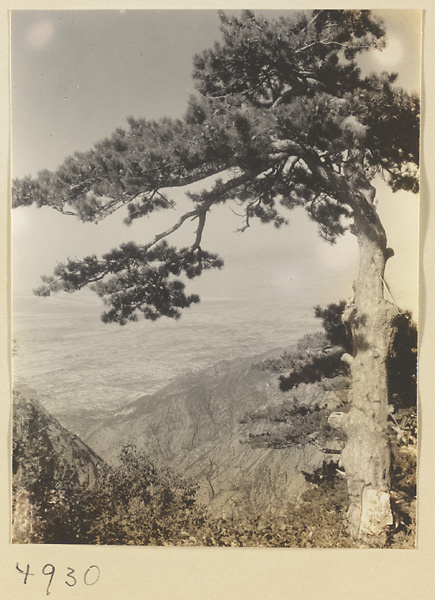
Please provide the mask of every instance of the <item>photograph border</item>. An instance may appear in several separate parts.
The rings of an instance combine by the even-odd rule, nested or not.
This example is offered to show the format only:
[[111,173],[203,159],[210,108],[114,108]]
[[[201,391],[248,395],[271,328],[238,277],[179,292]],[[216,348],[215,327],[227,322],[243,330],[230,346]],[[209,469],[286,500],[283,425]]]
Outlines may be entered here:
[[[225,598],[232,600],[285,598],[335,600],[360,599],[430,599],[435,587],[434,558],[435,520],[433,514],[435,487],[432,474],[435,451],[435,408],[431,393],[435,386],[433,343],[435,336],[434,318],[430,310],[430,301],[434,293],[435,236],[433,216],[430,205],[433,167],[428,163],[435,150],[435,114],[433,65],[435,61],[435,8],[426,3],[411,6],[396,0],[392,2],[374,2],[358,8],[423,8],[423,58],[424,72],[422,94],[423,105],[420,222],[419,399],[419,469],[417,550],[404,550],[213,548],[179,548],[68,546],[59,545],[23,546],[10,544],[10,501],[11,369],[10,346],[11,337],[10,268],[10,211],[8,207],[10,176],[10,107],[1,110],[2,160],[1,180],[3,193],[0,212],[2,285],[0,299],[1,329],[0,348],[1,402],[0,434],[2,451],[0,498],[1,515],[0,546],[0,590],[17,599],[33,599],[45,597],[46,577],[33,575],[25,586],[16,568],[17,564],[23,569],[30,564],[30,572],[40,573],[44,565],[53,564],[65,580],[69,568],[83,574],[91,565],[98,565],[102,574],[98,585],[72,590],[71,597],[111,600],[145,598],[176,600],[183,598],[211,600]],[[9,9],[121,9],[119,2],[110,1],[86,3],[82,0],[74,2],[14,2],[1,4],[1,73],[4,90],[9,88]],[[244,8],[237,3],[204,3],[170,2],[156,6],[130,0],[122,4],[122,9],[201,8]],[[268,8],[331,8],[331,3],[320,1],[315,3],[268,4]],[[53,585],[52,598],[69,598],[64,587]],[[356,8],[355,4],[347,1],[340,2],[340,8]],[[262,9],[262,3],[251,2],[244,7]]]

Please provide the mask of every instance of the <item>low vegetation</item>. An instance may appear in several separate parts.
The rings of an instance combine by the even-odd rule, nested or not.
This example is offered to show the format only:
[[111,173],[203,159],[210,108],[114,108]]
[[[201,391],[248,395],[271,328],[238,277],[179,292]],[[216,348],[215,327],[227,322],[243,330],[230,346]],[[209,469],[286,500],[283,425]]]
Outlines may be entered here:
[[[278,517],[266,513],[256,514],[241,508],[239,512],[227,518],[211,518],[204,507],[197,503],[195,487],[170,473],[159,471],[135,448],[128,446],[123,449],[121,466],[117,468],[104,468],[95,487],[61,481],[50,489],[41,489],[40,493],[28,490],[27,497],[32,508],[32,526],[28,533],[27,543],[97,544],[114,545],[250,546],[277,547],[342,547],[350,544],[341,526],[336,512],[343,512],[346,485],[342,481],[329,477],[310,484],[302,502]],[[15,499],[18,492],[15,488]]]
[[[157,470],[135,447],[124,447],[120,468],[103,468],[95,486],[59,481],[49,489],[27,490],[27,497],[32,509],[32,525],[28,532],[27,543],[97,544],[112,545],[142,545],[298,547],[342,548],[354,546],[343,525],[347,500],[347,484],[336,462],[325,463],[323,468],[312,474],[306,473],[306,489],[299,502],[278,516],[265,512],[258,514],[240,506],[238,513],[226,518],[211,518],[206,508],[197,502],[195,486],[168,472]],[[405,427],[408,437],[399,441],[395,429],[391,431],[394,458],[393,481],[395,504],[395,522],[389,534],[388,543],[390,547],[413,547],[415,531],[416,462],[414,413],[404,410],[399,425]],[[23,491],[15,488],[14,496],[17,501]]]

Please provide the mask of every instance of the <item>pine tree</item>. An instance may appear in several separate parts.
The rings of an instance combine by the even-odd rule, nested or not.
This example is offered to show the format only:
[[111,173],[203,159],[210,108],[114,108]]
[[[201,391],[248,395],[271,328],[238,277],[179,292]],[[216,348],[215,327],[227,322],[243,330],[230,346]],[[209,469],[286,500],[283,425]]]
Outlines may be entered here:
[[[198,277],[204,270],[223,266],[221,258],[202,247],[202,234],[214,206],[235,199],[243,209],[245,230],[254,218],[280,227],[287,223],[285,211],[301,205],[318,225],[320,235],[331,244],[349,229],[357,238],[360,250],[360,266],[353,297],[344,310],[347,329],[352,333],[353,355],[344,354],[352,373],[352,407],[342,425],[349,441],[342,457],[349,488],[348,526],[353,538],[381,544],[390,519],[390,453],[386,433],[389,409],[386,371],[395,307],[383,297],[385,262],[393,255],[376,208],[375,176],[382,176],[393,190],[418,191],[419,133],[419,99],[396,86],[394,73],[362,77],[356,60],[362,52],[385,46],[386,34],[383,23],[367,10],[318,10],[296,12],[269,21],[247,10],[237,17],[220,15],[223,41],[194,57],[194,77],[197,93],[191,97],[182,119],[163,118],[157,121],[129,118],[128,128],[116,130],[112,136],[96,144],[91,151],[70,156],[56,172],[41,171],[36,179],[26,178],[13,183],[13,205],[50,206],[64,214],[77,215],[82,221],[99,221],[125,205],[128,209],[127,222],[174,206],[162,189],[182,186],[214,176],[214,184],[202,192],[188,195],[192,206],[171,227],[143,245],[125,244],[101,257],[91,256],[59,264],[52,277],[45,277],[39,293],[45,296],[56,290],[74,291],[90,285],[108,306],[102,320],[123,324],[141,314],[148,319],[180,316],[180,310],[200,300],[196,295],[186,295],[183,279]],[[191,245],[182,249],[170,246],[167,239],[188,220],[197,220],[197,229]]]

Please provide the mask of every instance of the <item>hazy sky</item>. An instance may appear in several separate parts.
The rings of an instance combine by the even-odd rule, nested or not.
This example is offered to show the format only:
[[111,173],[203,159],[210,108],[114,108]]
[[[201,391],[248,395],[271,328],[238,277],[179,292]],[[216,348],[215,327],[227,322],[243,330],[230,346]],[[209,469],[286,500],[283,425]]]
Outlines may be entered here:
[[[12,176],[34,175],[42,168],[54,169],[72,152],[90,149],[94,142],[109,135],[116,127],[125,125],[127,115],[157,119],[164,115],[181,116],[193,87],[191,77],[191,55],[212,45],[219,36],[219,21],[215,11],[12,11]],[[313,302],[337,300],[350,294],[352,280],[356,277],[358,255],[355,238],[348,236],[332,247],[320,240],[315,225],[300,211],[289,212],[290,226],[278,231],[271,226],[257,224],[243,234],[234,233],[241,221],[230,211],[221,206],[210,220],[203,247],[221,253],[227,265],[221,273],[208,273],[192,285],[192,290],[210,296],[291,296],[313,289]],[[27,293],[37,286],[42,273],[50,274],[57,260],[106,251],[124,241],[145,242],[165,225],[167,216],[140,220],[130,229],[122,225],[123,213],[116,214],[97,226],[80,222],[47,209],[32,208],[17,209],[13,213],[13,279],[16,293]],[[387,278],[397,303],[416,311],[418,198],[402,193],[392,195],[384,185],[378,191],[380,212],[396,255],[390,262]],[[394,70],[400,72],[399,83],[408,90],[418,90],[420,73],[419,54],[420,11],[380,11],[387,22],[390,42],[385,51],[365,57],[363,70]],[[328,279],[329,292],[321,291]]]

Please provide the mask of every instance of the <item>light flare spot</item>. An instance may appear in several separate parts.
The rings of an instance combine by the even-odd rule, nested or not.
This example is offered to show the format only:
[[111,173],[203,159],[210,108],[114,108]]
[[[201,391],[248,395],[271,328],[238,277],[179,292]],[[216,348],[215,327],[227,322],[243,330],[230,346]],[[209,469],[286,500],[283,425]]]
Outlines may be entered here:
[[402,59],[404,54],[404,50],[403,43],[399,37],[393,34],[391,34],[387,40],[387,45],[383,50],[375,52],[374,55],[374,60],[382,67],[391,67],[399,63]]
[[50,43],[53,38],[55,30],[53,23],[49,19],[45,19],[37,22],[30,27],[28,31],[26,39],[30,47],[36,50],[42,50]]

